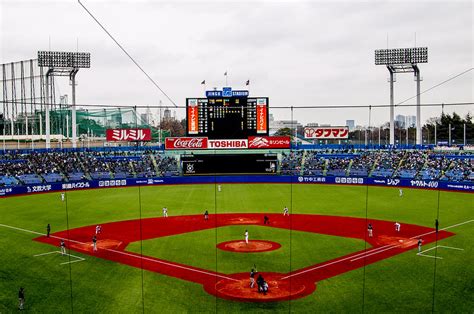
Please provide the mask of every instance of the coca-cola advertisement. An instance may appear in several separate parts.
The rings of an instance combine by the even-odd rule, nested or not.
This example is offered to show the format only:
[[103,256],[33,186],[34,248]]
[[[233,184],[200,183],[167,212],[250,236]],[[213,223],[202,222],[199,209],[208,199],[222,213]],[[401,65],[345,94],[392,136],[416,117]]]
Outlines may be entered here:
[[208,149],[208,137],[169,137],[165,139],[165,149],[172,150],[189,150]]
[[106,129],[106,140],[109,141],[151,141],[152,138],[150,129]]
[[291,141],[290,137],[286,136],[250,136],[248,139],[248,149],[286,149],[290,148]]

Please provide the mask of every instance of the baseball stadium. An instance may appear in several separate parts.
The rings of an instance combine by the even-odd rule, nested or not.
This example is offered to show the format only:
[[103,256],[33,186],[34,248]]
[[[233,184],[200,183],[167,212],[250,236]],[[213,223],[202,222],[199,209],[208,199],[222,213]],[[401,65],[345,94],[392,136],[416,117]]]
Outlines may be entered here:
[[[366,50],[386,102],[379,104],[370,92],[362,105],[350,101],[345,105],[321,102],[310,105],[286,105],[280,93],[291,92],[297,103],[297,92],[262,82],[254,88],[252,77],[231,85],[231,71],[224,68],[219,82],[207,87],[213,75],[175,99],[172,88],[166,91],[148,66],[139,63],[132,41],[119,31],[94,1],[72,1],[76,12],[109,48],[88,44],[92,52],[55,49],[16,48],[12,41],[1,59],[0,160],[0,313],[28,312],[37,313],[217,313],[264,312],[287,313],[420,313],[431,312],[472,313],[474,309],[474,122],[472,118],[472,54],[469,68],[453,76],[443,74],[441,83],[421,87],[423,70],[428,82],[438,59],[437,50],[423,46]],[[93,94],[97,88],[109,89],[99,75],[115,76],[101,57],[101,49],[111,49],[130,65],[127,86],[112,86],[112,95]],[[120,102],[120,97],[132,89],[135,77],[144,78],[151,89],[162,97],[158,105]],[[405,87],[394,83],[413,74],[416,91],[405,101],[395,100],[395,90]],[[463,85],[466,80],[471,91],[445,97],[444,85]],[[18,9],[6,3],[1,8],[13,13]],[[361,125],[354,125],[353,116],[360,120]]]

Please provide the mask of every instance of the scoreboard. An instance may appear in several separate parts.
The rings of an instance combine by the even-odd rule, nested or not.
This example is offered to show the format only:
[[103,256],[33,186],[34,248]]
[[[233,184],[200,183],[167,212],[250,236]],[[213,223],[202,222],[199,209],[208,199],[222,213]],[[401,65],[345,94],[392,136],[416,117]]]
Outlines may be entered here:
[[181,164],[183,171],[183,175],[187,176],[200,175],[218,175],[259,174],[273,175],[277,174],[277,169],[278,161],[277,154],[198,154],[194,155],[181,155]]
[[265,136],[269,134],[268,115],[268,109],[269,101],[267,97],[248,97],[248,91],[234,91],[234,93],[226,94],[220,91],[207,92],[207,98],[186,98],[187,136],[193,137],[207,137],[210,139],[245,139],[249,137],[258,135]]

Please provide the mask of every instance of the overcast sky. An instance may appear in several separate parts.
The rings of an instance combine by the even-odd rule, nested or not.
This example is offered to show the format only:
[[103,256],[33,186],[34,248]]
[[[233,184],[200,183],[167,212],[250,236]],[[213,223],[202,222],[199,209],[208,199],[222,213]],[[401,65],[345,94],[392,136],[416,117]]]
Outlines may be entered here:
[[[184,106],[186,97],[202,97],[204,89],[200,82],[205,79],[207,90],[225,85],[224,71],[228,71],[228,84],[235,89],[245,89],[245,80],[250,79],[250,93],[254,96],[269,96],[271,106],[371,105],[389,103],[388,71],[384,66],[374,66],[374,50],[382,48],[401,48],[417,46],[429,46],[429,63],[419,65],[423,79],[422,91],[473,67],[473,1],[275,1],[101,1],[83,0],[84,5],[92,12],[178,105]],[[80,51],[91,52],[91,68],[79,70],[77,103],[135,105],[158,105],[160,99],[164,105],[170,105],[169,101],[162,95],[74,0],[52,1],[16,1],[0,0],[1,21],[0,42],[1,46],[0,63],[36,58],[37,50],[76,51],[78,42]],[[473,102],[473,70],[421,96],[422,103]],[[357,124],[368,125],[368,109],[294,109],[294,117],[304,123],[313,122],[343,125],[346,119],[355,119]],[[395,103],[416,95],[415,81],[412,73],[397,76],[395,87]],[[388,109],[372,109],[372,125],[388,121],[389,113]],[[445,112],[474,113],[474,106],[445,107]],[[422,108],[422,120],[441,113],[441,108]],[[290,119],[290,110],[273,109],[275,119]],[[415,114],[415,107],[395,109],[395,114]],[[63,82],[59,86],[61,94],[68,93],[68,84]],[[184,110],[179,108],[177,116],[183,116]]]

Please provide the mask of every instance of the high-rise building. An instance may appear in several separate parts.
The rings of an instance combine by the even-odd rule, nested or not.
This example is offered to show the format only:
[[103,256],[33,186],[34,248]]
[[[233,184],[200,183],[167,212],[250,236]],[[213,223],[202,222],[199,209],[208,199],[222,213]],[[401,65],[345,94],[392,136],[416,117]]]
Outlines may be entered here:
[[355,128],[355,120],[346,120],[346,125],[349,129],[349,131],[353,131]]

